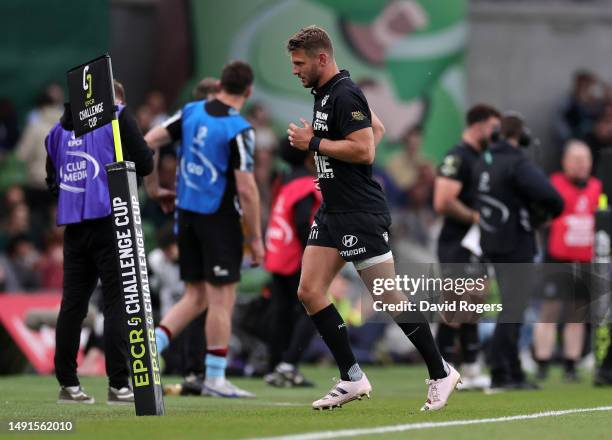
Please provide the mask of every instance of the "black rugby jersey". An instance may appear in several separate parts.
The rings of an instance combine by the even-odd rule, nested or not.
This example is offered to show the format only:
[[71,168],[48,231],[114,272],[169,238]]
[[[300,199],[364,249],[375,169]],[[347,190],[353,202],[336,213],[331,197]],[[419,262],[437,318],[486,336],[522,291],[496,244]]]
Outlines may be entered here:
[[[480,156],[481,153],[466,143],[462,141],[449,150],[438,168],[438,175],[444,177],[456,180],[463,185],[458,195],[458,199],[469,208],[475,209],[475,191],[472,183],[473,177],[473,169]],[[439,248],[461,248],[461,242],[464,237],[472,225],[463,223],[451,217],[444,217],[444,223],[439,238]]]
[[[387,213],[388,209],[381,186],[372,177],[372,165],[350,163],[316,153],[315,162],[323,199],[322,209],[330,213],[353,212]],[[343,139],[352,132],[371,126],[371,113],[366,99],[362,92],[351,79],[348,71],[342,70],[321,87],[312,89],[312,93],[315,97],[314,102],[312,123],[315,136],[334,141]]]

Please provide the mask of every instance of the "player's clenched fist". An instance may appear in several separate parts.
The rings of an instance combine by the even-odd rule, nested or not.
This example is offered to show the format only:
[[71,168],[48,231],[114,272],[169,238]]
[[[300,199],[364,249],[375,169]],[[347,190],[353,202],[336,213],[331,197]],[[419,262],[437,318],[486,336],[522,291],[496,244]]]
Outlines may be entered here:
[[292,146],[301,150],[308,150],[310,140],[313,136],[313,128],[311,124],[303,118],[299,118],[303,125],[303,127],[300,127],[293,123],[294,122],[290,123],[287,132],[289,141]]

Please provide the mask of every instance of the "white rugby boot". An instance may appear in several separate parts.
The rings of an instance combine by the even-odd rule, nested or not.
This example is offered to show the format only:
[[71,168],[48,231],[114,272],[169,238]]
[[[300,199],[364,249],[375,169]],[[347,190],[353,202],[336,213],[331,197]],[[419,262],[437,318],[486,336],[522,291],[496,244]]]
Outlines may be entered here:
[[448,399],[459,383],[461,383],[461,379],[460,375],[455,368],[447,364],[450,370],[448,376],[440,379],[428,379],[425,381],[428,386],[427,400],[421,409],[421,411],[434,411],[442,409],[447,403]]
[[372,388],[365,374],[363,374],[361,379],[357,381],[350,381],[338,380],[332,389],[323,397],[312,404],[313,409],[318,410],[332,409],[341,407],[341,406],[354,400],[360,400],[365,396],[369,398],[372,390]]
[[457,389],[461,391],[468,390],[484,390],[489,388],[491,384],[491,380],[489,376],[482,374],[480,364],[476,362],[462,365],[461,382],[457,385]]
[[224,378],[206,378],[202,388],[202,395],[207,396],[227,398],[256,398],[255,394],[240,388],[233,384],[228,380]]

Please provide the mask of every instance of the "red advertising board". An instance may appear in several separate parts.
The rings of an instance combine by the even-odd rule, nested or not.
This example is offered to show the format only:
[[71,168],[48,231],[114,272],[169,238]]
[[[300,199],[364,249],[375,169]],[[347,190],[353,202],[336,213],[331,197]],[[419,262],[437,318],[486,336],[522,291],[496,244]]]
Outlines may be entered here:
[[[40,311],[49,311],[55,313],[59,311],[62,295],[58,292],[50,292],[34,294],[0,294],[0,324],[4,327],[31,364],[39,374],[49,374],[54,372],[53,360],[55,348],[55,329],[44,325],[38,330],[29,329],[26,323],[28,314],[35,310]],[[79,351],[79,362],[82,358],[82,351]]]

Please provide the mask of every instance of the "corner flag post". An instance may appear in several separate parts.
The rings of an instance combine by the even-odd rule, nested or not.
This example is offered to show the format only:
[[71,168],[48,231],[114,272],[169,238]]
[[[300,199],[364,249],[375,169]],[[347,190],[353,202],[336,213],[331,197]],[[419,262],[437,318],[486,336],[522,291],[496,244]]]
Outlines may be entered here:
[[161,382],[161,374],[156,345],[143,232],[137,185],[135,164],[130,161],[124,161],[118,120],[119,110],[115,103],[112,68],[110,56],[106,54],[72,69],[67,73],[75,136],[81,136],[111,122],[115,150],[116,162],[106,165],[115,239],[121,292],[124,303],[129,358],[135,402],[136,415],[163,415],[165,410]]

